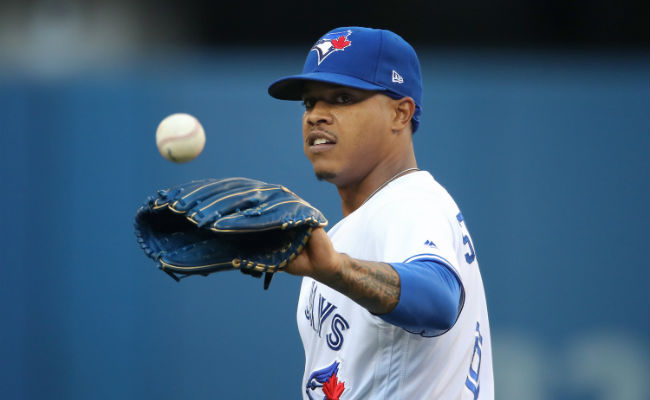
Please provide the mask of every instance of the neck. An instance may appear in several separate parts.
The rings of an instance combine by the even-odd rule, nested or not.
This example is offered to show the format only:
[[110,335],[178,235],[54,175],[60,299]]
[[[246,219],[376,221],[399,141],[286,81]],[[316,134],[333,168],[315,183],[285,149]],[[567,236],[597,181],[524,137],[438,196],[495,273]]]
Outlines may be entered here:
[[343,216],[347,216],[360,207],[363,203],[386,185],[390,181],[417,170],[417,164],[414,155],[397,163],[389,163],[385,165],[378,166],[372,170],[364,177],[352,183],[343,185],[336,185],[341,199]]

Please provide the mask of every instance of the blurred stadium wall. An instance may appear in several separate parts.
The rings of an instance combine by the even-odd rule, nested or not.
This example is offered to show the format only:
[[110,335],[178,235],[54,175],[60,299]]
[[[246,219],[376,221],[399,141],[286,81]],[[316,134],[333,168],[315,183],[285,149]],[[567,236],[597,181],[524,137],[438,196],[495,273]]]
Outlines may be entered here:
[[[157,189],[199,177],[247,176],[286,184],[323,210],[333,224],[341,217],[335,189],[314,179],[299,142],[300,105],[271,100],[265,86],[277,77],[300,70],[307,47],[329,27],[352,24],[391,28],[413,42],[421,55],[425,86],[423,124],[415,139],[418,159],[457,199],[474,237],[487,291],[494,348],[497,399],[632,400],[649,398],[649,75],[647,2],[565,1],[527,2],[512,1],[447,3],[370,1],[351,4],[261,3],[82,1],[4,1],[0,5],[0,178],[2,193],[0,248],[0,397],[10,399],[130,399],[299,398],[303,356],[294,319],[299,280],[286,276],[276,278],[268,293],[261,290],[261,283],[235,273],[174,282],[155,268],[136,246],[131,220],[139,204]],[[208,137],[205,152],[189,165],[172,165],[158,156],[152,135],[160,118],[177,111],[194,113],[203,123]]]

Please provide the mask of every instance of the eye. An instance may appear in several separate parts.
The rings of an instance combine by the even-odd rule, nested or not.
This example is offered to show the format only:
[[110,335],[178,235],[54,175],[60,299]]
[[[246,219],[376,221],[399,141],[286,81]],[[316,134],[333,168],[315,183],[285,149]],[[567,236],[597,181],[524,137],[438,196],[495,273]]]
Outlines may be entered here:
[[302,102],[303,106],[308,110],[313,108],[315,105],[315,100],[312,98],[304,98]]
[[352,102],[353,102],[353,98],[350,94],[346,93],[341,93],[337,95],[336,95],[334,99],[335,104],[348,104]]

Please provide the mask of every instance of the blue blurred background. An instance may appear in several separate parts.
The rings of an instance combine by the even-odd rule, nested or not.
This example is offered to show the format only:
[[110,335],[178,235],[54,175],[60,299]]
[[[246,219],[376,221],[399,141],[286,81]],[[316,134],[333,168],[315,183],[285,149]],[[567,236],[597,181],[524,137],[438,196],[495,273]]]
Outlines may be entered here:
[[[287,24],[269,26],[270,8],[243,17],[243,6],[232,5],[232,15],[197,1],[180,8],[157,8],[150,2],[7,1],[0,6],[0,174],[2,193],[0,248],[0,398],[17,399],[298,399],[304,358],[295,320],[299,278],[277,275],[269,291],[262,291],[262,282],[233,272],[175,282],[157,269],[136,245],[132,225],[134,213],[147,196],[162,188],[197,178],[245,176],[287,185],[323,211],[334,225],[342,216],[335,187],[316,180],[302,150],[300,135],[301,104],[270,99],[265,87],[276,78],[299,71],[310,44],[330,27],[348,24],[387,26],[414,42],[421,58],[425,87],[423,123],[414,140],[420,168],[429,170],[456,197],[473,236],[485,283],[491,320],[497,399],[648,399],[649,393],[649,263],[650,148],[647,2],[641,28],[633,10],[613,12],[585,4],[533,10],[498,2],[490,17],[511,11],[510,17],[472,27],[466,14],[449,5],[426,11],[447,25],[404,20],[403,12],[351,13],[346,21],[322,17],[309,24],[299,17],[311,10],[295,6],[293,37]],[[159,156],[153,136],[159,120],[176,111],[195,114],[206,128],[207,144],[200,158],[177,166]],[[529,14],[528,24],[514,20]]]

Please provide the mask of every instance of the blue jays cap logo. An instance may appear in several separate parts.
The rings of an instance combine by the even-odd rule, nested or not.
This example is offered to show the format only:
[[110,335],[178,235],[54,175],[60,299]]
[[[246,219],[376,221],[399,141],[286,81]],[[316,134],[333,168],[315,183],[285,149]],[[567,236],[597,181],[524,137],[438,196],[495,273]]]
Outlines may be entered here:
[[336,51],[342,51],[353,43],[348,38],[352,31],[350,30],[345,31],[331,32],[325,35],[312,47],[310,51],[316,51],[318,58],[318,64],[320,65],[323,60]]

